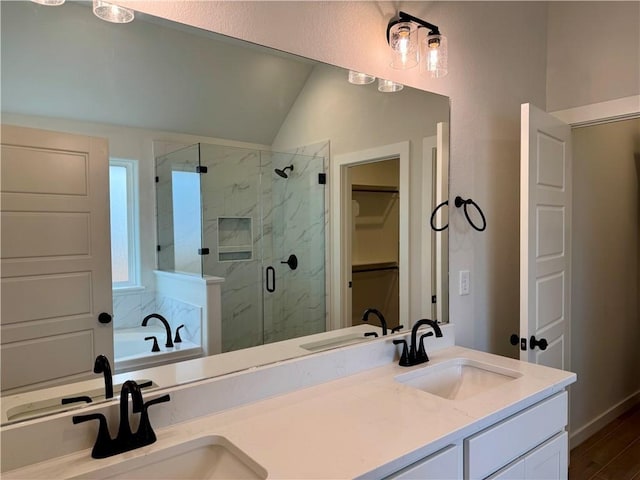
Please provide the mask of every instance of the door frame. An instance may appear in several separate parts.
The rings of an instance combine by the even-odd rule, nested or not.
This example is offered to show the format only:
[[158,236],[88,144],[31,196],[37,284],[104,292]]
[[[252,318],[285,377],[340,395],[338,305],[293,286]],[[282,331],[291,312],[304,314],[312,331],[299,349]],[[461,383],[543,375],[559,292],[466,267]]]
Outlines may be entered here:
[[399,208],[400,212],[399,225],[399,287],[400,305],[399,318],[400,324],[409,325],[409,299],[410,295],[409,288],[409,189],[410,141],[405,141],[364,150],[336,155],[331,165],[332,171],[330,176],[331,234],[331,301],[328,327],[333,330],[350,326],[351,312],[347,312],[347,303],[345,299],[347,294],[349,273],[343,266],[347,257],[347,252],[351,247],[347,230],[350,207],[345,200],[350,197],[347,167],[391,159],[399,157]]
[[640,117],[640,95],[637,95],[614,100],[585,105],[564,110],[549,112],[552,115],[568,124],[573,128],[575,128],[597,124],[636,118]]

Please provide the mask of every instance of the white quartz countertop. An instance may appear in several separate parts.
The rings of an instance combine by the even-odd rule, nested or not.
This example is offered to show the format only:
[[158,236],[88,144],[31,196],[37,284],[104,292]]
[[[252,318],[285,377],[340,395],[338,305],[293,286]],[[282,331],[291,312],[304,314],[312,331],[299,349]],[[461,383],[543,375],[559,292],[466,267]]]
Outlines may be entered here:
[[[68,478],[80,475],[89,478],[96,470],[200,437],[211,435],[222,435],[268,471],[268,478],[327,479],[367,477],[378,478],[389,474],[435,451],[476,432],[564,388],[576,380],[575,374],[455,346],[430,353],[430,363],[409,367],[401,367],[394,363],[346,377],[168,427],[156,430],[158,441],[153,445],[102,460],[94,460],[86,450],[2,474],[6,478]],[[448,400],[397,382],[395,376],[414,370],[433,367],[456,358],[470,359],[518,372],[522,376],[462,400]]]
[[[345,345],[371,341],[374,337],[363,337],[366,332],[375,332],[382,335],[382,329],[375,325],[364,324],[356,326],[257,346],[210,356],[187,360],[125,373],[119,373],[113,376],[113,385],[119,385],[130,379],[140,382],[153,380],[153,389],[171,387],[241,371],[254,367],[308,355],[323,349],[308,350],[304,346],[346,338]],[[104,381],[101,375],[96,375],[94,379],[2,397],[0,405],[0,424],[4,425],[12,423],[11,412],[15,410],[28,410],[29,406],[44,402],[54,404],[49,400],[56,400],[58,406],[42,413],[36,412],[18,417],[18,421],[58,411],[80,410],[88,405],[80,403],[59,406],[59,398],[86,395],[91,391],[94,397],[104,390]],[[104,398],[93,398],[98,402],[105,402]],[[158,327],[164,333],[165,329]],[[333,348],[328,344],[327,349]]]

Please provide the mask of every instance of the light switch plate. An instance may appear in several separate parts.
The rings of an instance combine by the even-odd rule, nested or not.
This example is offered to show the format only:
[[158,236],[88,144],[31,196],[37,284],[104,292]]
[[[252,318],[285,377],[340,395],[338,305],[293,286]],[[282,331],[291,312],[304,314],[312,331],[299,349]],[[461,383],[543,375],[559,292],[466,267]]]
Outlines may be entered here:
[[469,295],[470,291],[470,270],[463,270],[459,272],[459,295]]

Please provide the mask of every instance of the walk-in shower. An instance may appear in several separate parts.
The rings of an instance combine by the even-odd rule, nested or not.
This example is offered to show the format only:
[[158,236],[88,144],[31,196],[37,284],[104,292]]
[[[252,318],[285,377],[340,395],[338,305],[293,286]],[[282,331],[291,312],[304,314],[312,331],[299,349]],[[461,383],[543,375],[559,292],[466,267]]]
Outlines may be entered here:
[[[221,351],[229,351],[325,331],[326,322],[325,249],[325,186],[319,179],[325,168],[325,157],[249,149],[202,143],[181,148],[156,158],[156,189],[158,236],[158,266],[160,270],[221,277],[222,328]],[[293,255],[298,262],[294,270],[287,261]],[[280,181],[273,172],[288,181]]]

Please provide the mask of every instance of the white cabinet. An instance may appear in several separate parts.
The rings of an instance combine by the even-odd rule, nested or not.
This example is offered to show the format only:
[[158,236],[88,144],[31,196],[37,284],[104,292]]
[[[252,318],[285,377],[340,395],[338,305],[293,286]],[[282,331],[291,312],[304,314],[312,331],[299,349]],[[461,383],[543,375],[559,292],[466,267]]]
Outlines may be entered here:
[[462,478],[462,445],[452,445],[416,462],[386,478],[386,480],[413,480],[417,479],[426,480],[457,480]]
[[566,431],[557,435],[490,477],[489,480],[555,480],[567,478],[568,464],[568,452],[567,448],[568,436]]
[[566,479],[568,474],[568,437],[565,428],[568,418],[568,393],[564,391],[547,398],[465,438],[460,438],[453,444],[406,467],[385,478],[390,479],[446,479],[525,480]]
[[[464,440],[465,456],[465,479],[494,478],[488,476],[500,471],[496,478],[562,478],[567,476],[567,458],[568,446],[566,433],[564,429],[567,423],[567,392],[562,392],[540,402]],[[518,465],[520,461],[524,462],[522,467]],[[552,472],[550,477],[544,476]],[[499,471],[507,465],[505,470]]]

